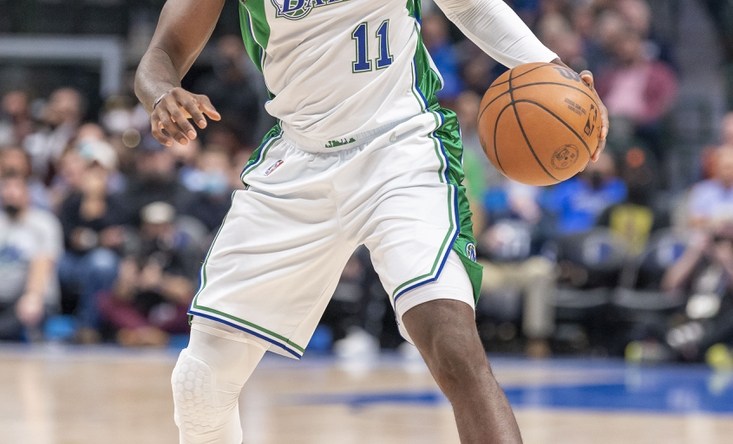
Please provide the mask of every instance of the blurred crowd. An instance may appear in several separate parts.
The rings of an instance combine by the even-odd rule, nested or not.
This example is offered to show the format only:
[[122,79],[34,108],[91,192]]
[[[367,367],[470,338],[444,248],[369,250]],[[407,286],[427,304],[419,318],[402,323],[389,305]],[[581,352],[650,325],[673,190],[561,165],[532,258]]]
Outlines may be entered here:
[[[427,3],[422,23],[423,38],[446,82],[438,98],[458,114],[465,145],[465,182],[473,207],[479,259],[484,266],[483,295],[477,308],[477,321],[487,349],[525,352],[535,358],[566,352],[624,355],[629,359],[730,360],[726,347],[733,339],[731,288],[733,273],[733,113],[724,116],[715,144],[699,148],[698,181],[681,192],[670,192],[664,166],[675,153],[666,148],[680,83],[674,47],[655,34],[650,5],[644,0],[516,0],[511,3],[541,39],[575,70],[592,69],[598,91],[608,108],[612,127],[605,155],[573,179],[547,188],[530,187],[506,179],[490,166],[478,141],[476,119],[482,94],[504,69],[458,33],[438,10]],[[115,342],[127,346],[163,346],[188,332],[186,311],[199,284],[199,267],[228,207],[231,193],[242,186],[238,175],[271,122],[262,107],[268,94],[236,35],[225,35],[212,42],[212,64],[189,88],[209,96],[225,119],[208,127],[195,142],[166,149],[149,135],[148,117],[131,94],[108,97],[100,109],[88,110],[86,92],[72,87],[58,88],[47,97],[36,97],[31,88],[3,92],[0,116],[0,339],[20,341],[58,340],[81,343]],[[348,263],[336,293],[310,346],[344,355],[368,353],[401,345],[387,299],[363,249]]]

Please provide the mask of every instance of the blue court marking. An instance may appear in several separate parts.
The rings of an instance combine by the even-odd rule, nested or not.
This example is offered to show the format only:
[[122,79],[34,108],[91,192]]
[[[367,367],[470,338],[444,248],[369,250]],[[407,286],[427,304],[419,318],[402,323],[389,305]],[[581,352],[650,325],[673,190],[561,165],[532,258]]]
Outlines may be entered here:
[[552,409],[579,409],[599,411],[630,411],[656,413],[700,413],[733,414],[733,374],[716,374],[706,369],[664,368],[646,368],[627,371],[622,380],[614,380],[596,383],[543,385],[537,386],[507,387],[505,391],[511,404],[516,407],[540,407]]
[[[716,373],[703,366],[677,365],[654,367],[637,367],[614,363],[603,365],[596,362],[588,365],[550,364],[542,368],[527,362],[529,369],[587,370],[588,374],[581,383],[561,382],[546,384],[512,385],[503,387],[514,408],[537,408],[563,410],[581,410],[680,414],[703,413],[723,415],[733,415],[733,372]],[[338,404],[358,409],[381,405],[442,406],[448,402],[440,392],[433,390],[365,392],[353,392],[292,396],[287,398],[288,402],[313,405]]]

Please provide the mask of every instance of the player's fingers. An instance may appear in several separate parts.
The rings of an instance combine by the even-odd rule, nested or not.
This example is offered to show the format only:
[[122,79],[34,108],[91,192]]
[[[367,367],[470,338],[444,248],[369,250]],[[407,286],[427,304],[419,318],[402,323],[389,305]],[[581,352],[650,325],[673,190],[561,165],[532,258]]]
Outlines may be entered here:
[[151,117],[151,133],[154,138],[163,145],[168,146],[172,145],[172,140],[168,134],[168,133],[163,130],[163,125],[157,113],[153,113]]
[[179,103],[176,103],[167,108],[173,125],[166,125],[165,129],[173,136],[175,140],[184,145],[196,137],[196,131],[189,121],[183,105]]
[[211,119],[215,121],[221,120],[221,116],[215,108],[207,96],[203,95],[197,95],[196,98],[203,113]]
[[[191,97],[183,103],[183,106],[186,111],[195,124],[200,128],[205,128],[207,124],[206,119],[197,100],[193,97]],[[195,131],[192,138],[189,136],[191,139],[196,137]]]
[[[172,140],[175,140],[182,144],[186,144],[188,140],[183,131],[174,118],[169,112],[162,112],[159,114],[160,118],[160,125],[169,137],[168,143],[164,144],[167,146],[172,146]],[[185,117],[183,120],[185,121]]]
[[605,106],[601,101],[599,97],[597,101],[600,109],[602,123],[601,128],[599,134],[599,142],[598,147],[591,158],[593,161],[597,161],[604,149],[605,149],[607,137],[609,129],[609,121],[607,108]]
[[595,93],[600,110],[602,123],[599,135],[599,143],[597,148],[590,159],[593,161],[597,161],[606,145],[606,141],[609,129],[609,124],[608,113],[606,108],[601,101],[594,86],[594,78],[592,73],[588,70],[584,70],[579,74],[584,83]]

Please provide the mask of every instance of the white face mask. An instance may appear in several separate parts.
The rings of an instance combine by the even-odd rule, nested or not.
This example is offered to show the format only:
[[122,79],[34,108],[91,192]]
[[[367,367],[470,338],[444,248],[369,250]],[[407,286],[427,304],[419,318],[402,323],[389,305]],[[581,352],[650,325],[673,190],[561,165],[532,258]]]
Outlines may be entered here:
[[103,115],[101,120],[104,127],[113,134],[120,134],[133,127],[132,111],[125,109],[114,109],[107,112]]

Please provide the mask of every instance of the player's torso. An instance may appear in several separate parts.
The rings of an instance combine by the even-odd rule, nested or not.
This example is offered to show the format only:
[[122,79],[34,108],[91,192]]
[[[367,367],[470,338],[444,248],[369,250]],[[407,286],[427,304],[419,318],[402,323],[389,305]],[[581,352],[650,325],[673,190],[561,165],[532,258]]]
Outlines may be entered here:
[[267,110],[282,122],[284,129],[310,138],[328,140],[372,129],[408,118],[424,110],[425,94],[420,91],[416,76],[420,76],[415,62],[416,52],[421,47],[416,16],[420,11],[413,0],[247,0],[240,9],[243,32],[248,51],[263,71],[267,87],[274,97],[267,105]]

